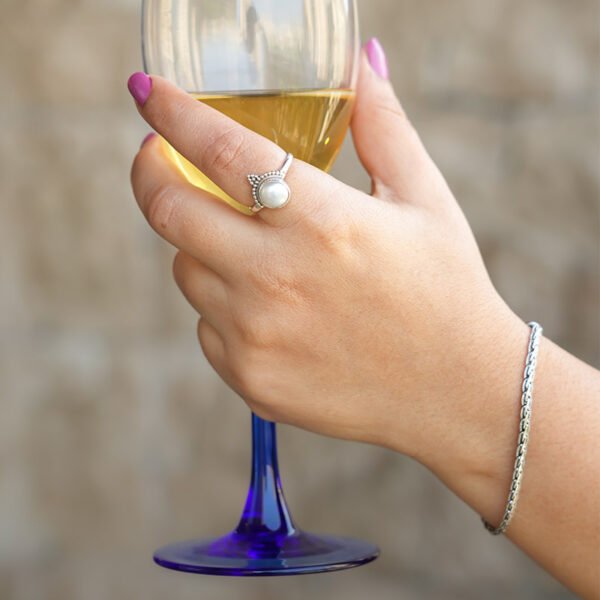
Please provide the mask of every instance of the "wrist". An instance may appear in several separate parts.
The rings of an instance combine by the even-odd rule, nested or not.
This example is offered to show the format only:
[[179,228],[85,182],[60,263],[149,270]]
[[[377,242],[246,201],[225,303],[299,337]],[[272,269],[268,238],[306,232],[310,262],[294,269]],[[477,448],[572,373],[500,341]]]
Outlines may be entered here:
[[[530,332],[530,328],[501,301],[487,315],[471,322],[472,331],[465,333],[466,344],[461,344],[461,354],[447,388],[448,394],[434,402],[436,413],[425,428],[413,456],[425,466],[490,522],[498,521],[503,511],[513,466],[519,420],[523,369]],[[482,497],[488,500],[482,504]]]

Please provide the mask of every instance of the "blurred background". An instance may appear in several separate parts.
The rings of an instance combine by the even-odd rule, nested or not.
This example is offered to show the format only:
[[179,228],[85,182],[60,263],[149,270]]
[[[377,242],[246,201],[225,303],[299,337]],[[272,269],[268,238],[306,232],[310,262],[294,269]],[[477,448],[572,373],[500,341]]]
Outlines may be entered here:
[[[128,75],[141,67],[138,0],[1,0],[0,11],[0,600],[199,599],[331,599],[565,599],[573,597],[503,539],[491,539],[477,517],[422,468],[388,451],[321,438],[283,427],[280,434],[284,484],[295,518],[305,528],[364,537],[380,543],[384,555],[372,566],[339,574],[276,580],[230,580],[169,573],[152,565],[151,552],[166,541],[223,533],[237,523],[249,475],[249,416],[244,404],[217,379],[203,358],[195,338],[196,317],[171,282],[172,250],[149,230],[134,204],[128,181],[130,161],[146,131],[124,86]],[[360,0],[363,38],[378,35],[388,52],[393,80],[406,108],[469,217],[497,287],[523,319],[535,318],[545,325],[548,336],[588,362],[599,366],[600,192],[600,6],[596,0]],[[368,188],[349,143],[335,171],[344,181]]]

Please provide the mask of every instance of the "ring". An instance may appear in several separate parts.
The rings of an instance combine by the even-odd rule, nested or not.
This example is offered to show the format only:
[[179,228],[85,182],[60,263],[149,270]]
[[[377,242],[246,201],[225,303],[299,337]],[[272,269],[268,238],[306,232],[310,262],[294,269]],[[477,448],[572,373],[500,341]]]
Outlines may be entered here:
[[252,195],[255,203],[251,210],[254,214],[265,208],[276,209],[284,207],[291,200],[291,191],[285,180],[287,174],[293,160],[293,155],[288,153],[281,169],[269,172],[263,175],[252,174],[247,176],[249,182],[252,187]]

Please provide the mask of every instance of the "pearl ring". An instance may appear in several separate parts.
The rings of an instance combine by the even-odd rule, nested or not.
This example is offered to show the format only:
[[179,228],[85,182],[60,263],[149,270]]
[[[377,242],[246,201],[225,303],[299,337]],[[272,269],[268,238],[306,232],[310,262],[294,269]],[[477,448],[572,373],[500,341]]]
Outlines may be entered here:
[[252,208],[252,212],[256,213],[265,208],[276,209],[284,207],[291,200],[291,190],[284,180],[291,165],[293,160],[293,155],[288,153],[282,167],[277,171],[272,171],[262,175],[251,174],[247,177],[252,187],[252,195],[255,203]]

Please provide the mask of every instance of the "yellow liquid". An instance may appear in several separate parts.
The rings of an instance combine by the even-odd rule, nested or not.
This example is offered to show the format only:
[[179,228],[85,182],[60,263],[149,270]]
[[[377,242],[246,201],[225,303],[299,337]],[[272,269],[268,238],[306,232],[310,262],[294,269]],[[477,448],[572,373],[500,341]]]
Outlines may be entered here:
[[[250,129],[270,139],[295,157],[326,171],[331,168],[341,148],[351,119],[354,97],[354,93],[349,90],[313,90],[309,91],[271,94],[217,95],[192,94],[200,101],[216,109]],[[229,196],[193,165],[167,144],[168,153],[190,183],[215,195],[242,212],[249,213],[249,209]],[[281,165],[273,165],[274,170]]]

